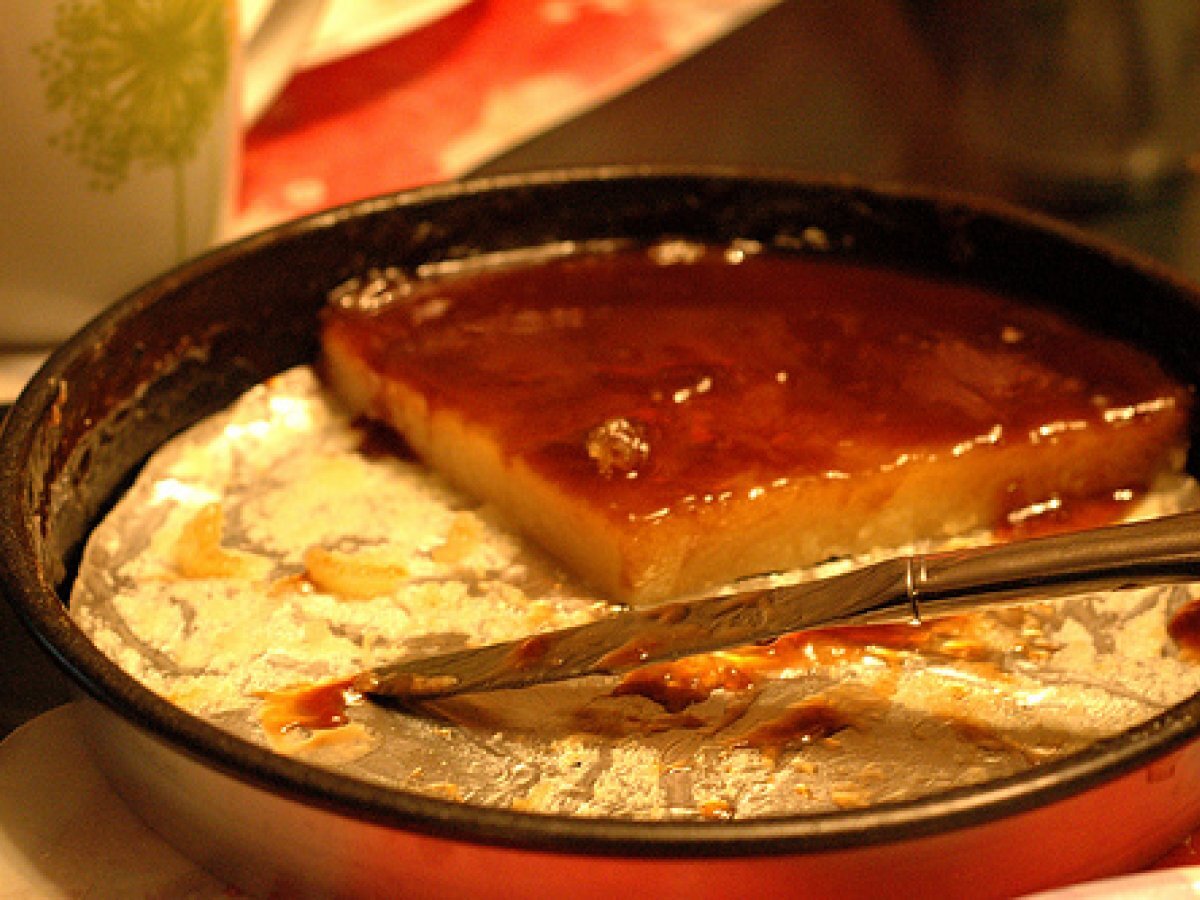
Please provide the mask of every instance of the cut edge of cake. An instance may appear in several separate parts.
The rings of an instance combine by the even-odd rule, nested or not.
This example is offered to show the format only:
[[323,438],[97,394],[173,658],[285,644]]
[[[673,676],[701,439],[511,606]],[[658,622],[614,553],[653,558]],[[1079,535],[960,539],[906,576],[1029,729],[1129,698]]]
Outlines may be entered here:
[[617,523],[602,510],[569,496],[518,458],[512,458],[483,430],[452,409],[431,410],[425,396],[407,385],[381,376],[332,328],[324,333],[324,375],[353,413],[381,421],[402,435],[421,459],[463,491],[500,509],[523,532],[606,598],[642,605],[718,588],[742,577],[806,567],[831,559],[924,541],[937,541],[1004,524],[1006,515],[1016,509],[1055,498],[1064,504],[1106,496],[1119,489],[1148,487],[1155,477],[1181,466],[1190,406],[1183,395],[1123,421],[1059,433],[1036,441],[1022,437],[978,446],[956,457],[948,452],[914,457],[892,467],[847,478],[811,476],[756,493],[748,490],[682,514]]

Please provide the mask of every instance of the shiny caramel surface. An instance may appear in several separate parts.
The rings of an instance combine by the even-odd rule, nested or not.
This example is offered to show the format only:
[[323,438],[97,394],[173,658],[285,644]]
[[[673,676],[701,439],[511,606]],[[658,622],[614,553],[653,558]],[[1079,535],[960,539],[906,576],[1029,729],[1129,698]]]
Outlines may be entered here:
[[433,409],[455,409],[546,479],[608,511],[615,518],[647,519],[736,497],[752,499],[798,479],[846,479],[938,455],[957,456],[1007,444],[1049,441],[1062,432],[1105,427],[1179,402],[1185,394],[1150,357],[1125,344],[1091,333],[1055,313],[973,286],[825,259],[737,248],[659,247],[573,255],[457,275],[393,281],[368,304],[350,292],[332,305],[324,326],[349,340],[374,371],[418,390]]

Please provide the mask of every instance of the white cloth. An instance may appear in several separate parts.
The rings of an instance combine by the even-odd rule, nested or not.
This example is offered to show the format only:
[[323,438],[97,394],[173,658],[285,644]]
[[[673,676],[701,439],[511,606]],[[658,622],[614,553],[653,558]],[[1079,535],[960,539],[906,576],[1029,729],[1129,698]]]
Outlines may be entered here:
[[47,712],[13,732],[0,745],[0,900],[117,900],[202,900],[239,897],[243,894],[218,882],[152,833],[128,809],[97,769],[78,732],[73,704]]

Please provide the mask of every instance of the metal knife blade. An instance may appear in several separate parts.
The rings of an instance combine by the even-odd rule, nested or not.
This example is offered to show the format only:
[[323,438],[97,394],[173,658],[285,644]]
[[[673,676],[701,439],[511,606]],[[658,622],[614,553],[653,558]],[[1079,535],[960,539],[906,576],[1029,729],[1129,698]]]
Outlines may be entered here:
[[425,699],[461,693],[514,688],[594,674],[617,674],[650,663],[762,641],[815,626],[835,622],[914,618],[925,613],[1095,589],[1118,589],[1168,581],[1200,581],[1200,513],[1186,513],[1147,521],[952,553],[890,559],[836,576],[800,584],[708,597],[622,613],[593,623],[498,644],[431,657],[411,659],[364,672],[355,681],[355,688],[369,696],[398,699]]
[[467,692],[513,688],[593,674],[616,674],[650,663],[752,642],[762,638],[860,613],[906,596],[906,560],[897,559],[832,578],[783,588],[769,588],[625,612],[590,623],[508,642],[404,661],[361,674],[354,687],[363,693],[396,697],[429,698]]

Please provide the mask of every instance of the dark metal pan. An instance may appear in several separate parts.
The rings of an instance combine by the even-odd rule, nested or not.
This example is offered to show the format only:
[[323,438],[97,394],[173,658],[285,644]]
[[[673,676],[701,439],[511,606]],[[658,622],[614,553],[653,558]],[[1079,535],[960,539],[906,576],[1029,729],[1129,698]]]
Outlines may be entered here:
[[74,626],[65,605],[84,539],[148,454],[168,438],[272,373],[315,357],[316,316],[331,288],[373,266],[400,266],[559,241],[615,237],[649,240],[665,235],[723,242],[742,239],[810,246],[849,258],[968,280],[1047,303],[1148,349],[1190,384],[1200,382],[1200,292],[1157,266],[1039,217],[981,201],[905,189],[720,172],[606,170],[523,176],[430,188],[365,202],[280,227],[195,260],[126,297],[55,353],[12,409],[0,447],[0,549],[4,590],[40,642],[76,683],[96,757],[126,800],[148,823],[200,863],[252,892],[284,896],[489,896],[1004,895],[1144,866],[1200,825],[1200,697],[1190,698],[1144,725],[1019,776],[904,803],[804,817],[726,822],[643,822],[580,819],[473,807],[373,786],[254,747],[184,713],[122,673]]

